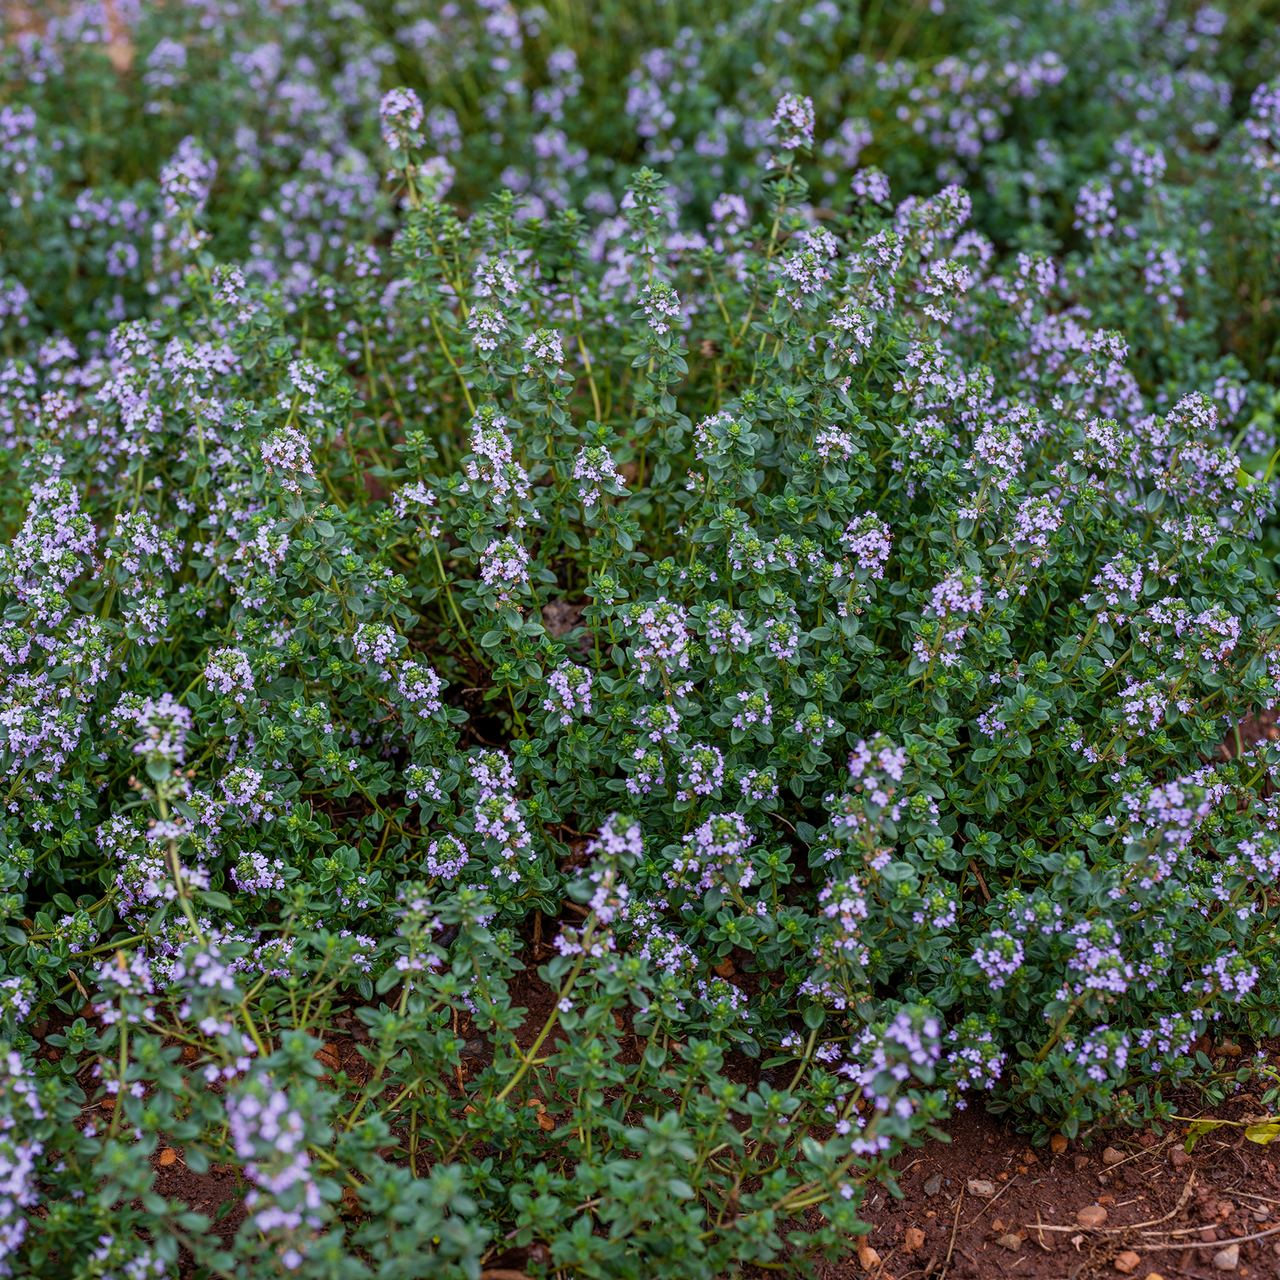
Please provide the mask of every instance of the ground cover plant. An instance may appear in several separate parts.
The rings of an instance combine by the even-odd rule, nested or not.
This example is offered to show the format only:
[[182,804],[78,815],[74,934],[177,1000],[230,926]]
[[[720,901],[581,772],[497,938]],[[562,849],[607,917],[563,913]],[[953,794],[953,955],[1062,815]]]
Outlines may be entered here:
[[[29,97],[0,108],[7,135],[4,604],[3,1029],[3,1263],[15,1273],[156,1274],[471,1276],[513,1242],[544,1272],[718,1277],[748,1262],[792,1269],[849,1250],[864,1189],[896,1153],[975,1096],[1016,1116],[1034,1141],[1166,1121],[1169,1091],[1192,1080],[1215,1097],[1248,1080],[1274,1101],[1264,1059],[1216,1070],[1192,1048],[1204,1034],[1277,1035],[1275,747],[1218,755],[1248,710],[1280,701],[1267,373],[1269,311],[1223,311],[1226,250],[1178,293],[1134,294],[1126,255],[1208,180],[1170,185],[1151,145],[1127,149],[1115,187],[1069,198],[1087,249],[1059,257],[1044,227],[996,243],[973,224],[1029,212],[916,172],[917,193],[825,146],[812,94],[779,88],[747,128],[751,150],[713,197],[683,171],[636,167],[611,197],[524,182],[449,203],[459,164],[445,119],[367,50],[282,93],[283,46],[229,63],[259,97],[181,98],[187,45],[146,51],[89,9],[75,41],[27,33],[5,44]],[[124,114],[132,81],[83,32],[142,72],[157,136],[180,121],[165,162],[127,196],[85,173],[101,139],[39,122],[90,71]],[[1238,188],[1231,211],[1267,242],[1276,91],[1262,81],[1208,157]],[[249,1213],[236,1233],[154,1193],[151,1157],[162,1141],[193,1169],[232,1166]],[[272,35],[324,52],[324,23],[205,9],[171,17],[191,40]],[[293,159],[271,178],[229,165],[186,128],[184,110],[209,116],[215,143],[247,128]],[[529,961],[556,997],[531,1041],[513,991]],[[325,1044],[355,1026],[367,1070],[349,1076]],[[493,8],[482,30],[510,47],[534,19]],[[1222,32],[1205,9],[1181,33],[1184,45]],[[745,1058],[762,1069],[751,1089],[730,1068]]]
[[678,192],[677,236],[700,236],[718,196],[756,193],[769,156],[768,123],[777,96],[791,90],[814,100],[816,151],[807,174],[815,207],[842,200],[857,164],[883,167],[898,199],[961,183],[975,200],[974,224],[1004,253],[1021,247],[1055,253],[1070,272],[1072,298],[1102,325],[1134,333],[1133,372],[1160,408],[1193,389],[1212,394],[1256,453],[1275,447],[1269,391],[1275,368],[1276,209],[1271,175],[1274,106],[1251,110],[1253,95],[1276,75],[1275,4],[1016,5],[775,3],[648,6],[424,3],[193,5],[75,5],[47,16],[12,6],[2,15],[4,67],[4,304],[0,311],[10,345],[26,330],[80,336],[144,314],[165,291],[156,228],[159,164],[189,135],[218,159],[207,223],[214,252],[294,294],[324,288],[322,275],[343,269],[350,240],[393,225],[374,110],[385,89],[404,82],[421,95],[431,168],[449,199],[467,209],[505,185],[539,216],[573,207],[606,226],[639,166],[660,169]]

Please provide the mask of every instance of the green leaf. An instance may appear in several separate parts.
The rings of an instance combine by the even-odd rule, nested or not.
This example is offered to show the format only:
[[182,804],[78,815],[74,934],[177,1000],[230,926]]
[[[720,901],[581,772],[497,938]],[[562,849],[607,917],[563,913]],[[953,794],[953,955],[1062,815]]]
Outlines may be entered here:
[[1225,1122],[1208,1119],[1200,1119],[1193,1122],[1189,1127],[1184,1149],[1187,1154],[1191,1153],[1199,1137],[1206,1133],[1222,1128]]
[[172,768],[170,761],[160,758],[147,760],[145,768],[147,774],[154,782],[162,782],[169,778]]
[[224,893],[214,890],[196,891],[195,896],[204,904],[223,911],[228,911],[232,910],[233,905],[229,897]]

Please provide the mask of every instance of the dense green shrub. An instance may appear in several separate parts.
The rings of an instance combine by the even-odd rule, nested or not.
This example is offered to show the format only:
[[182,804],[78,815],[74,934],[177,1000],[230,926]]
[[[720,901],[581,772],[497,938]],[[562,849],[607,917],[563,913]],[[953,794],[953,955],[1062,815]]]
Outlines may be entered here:
[[[817,152],[808,172],[814,205],[841,208],[850,168],[871,163],[887,171],[898,199],[960,182],[976,201],[974,224],[1004,253],[1027,247],[1069,260],[1069,296],[1100,324],[1130,333],[1140,386],[1164,405],[1195,389],[1215,397],[1264,452],[1274,439],[1269,393],[1250,384],[1275,372],[1276,208],[1270,197],[1271,148],[1246,124],[1253,92],[1279,72],[1275,3],[1227,8],[1152,0],[1131,4],[818,3],[513,5],[506,0],[274,6],[256,3],[142,7],[82,5],[36,29],[15,9],[3,47],[4,168],[12,199],[0,212],[0,271],[28,326],[73,337],[146,313],[167,291],[163,246],[154,233],[159,166],[185,136],[195,135],[219,162],[208,226],[219,261],[243,261],[291,293],[325,289],[324,273],[342,272],[349,241],[391,226],[372,107],[393,83],[415,85],[427,108],[424,130],[454,199],[469,207],[506,185],[537,215],[578,207],[595,223],[612,215],[640,164],[662,171],[678,194],[680,234],[701,233],[718,195],[756,193],[767,156],[767,122],[779,93],[792,90],[815,100]],[[1105,237],[1081,217],[1083,188],[1108,183],[1111,198],[1083,203],[1116,209]]]
[[[641,168],[603,221],[569,204],[533,217],[514,192],[451,207],[427,112],[410,90],[382,98],[379,166],[393,195],[345,204],[315,267],[294,270],[289,228],[238,263],[212,250],[240,224],[208,201],[220,170],[196,140],[179,138],[152,194],[134,314],[51,338],[38,254],[59,252],[56,235],[30,239],[3,384],[8,531],[0,556],[5,800],[3,823],[4,1260],[16,1273],[172,1274],[181,1245],[211,1274],[469,1275],[510,1246],[530,1249],[528,1267],[606,1276],[715,1276],[746,1260],[790,1265],[847,1248],[865,1183],[950,1109],[979,1094],[1043,1138],[1165,1118],[1169,1088],[1193,1080],[1212,1097],[1268,1069],[1259,1059],[1220,1080],[1192,1046],[1205,1030],[1277,1033],[1275,748],[1218,754],[1246,709],[1280,701],[1275,569],[1259,543],[1272,495],[1226,444],[1213,384],[1156,404],[1122,333],[1092,320],[1071,292],[1080,272],[1128,306],[1098,233],[1087,262],[1028,248],[997,254],[959,185],[892,204],[886,175],[867,167],[828,182],[812,103],[784,92],[758,133],[760,187],[717,194],[696,237],[698,195]],[[249,1194],[249,1219],[227,1245],[206,1219],[154,1194],[151,1157],[163,1140],[194,1170],[231,1163]],[[1264,209],[1273,96],[1263,85],[1236,139]],[[531,954],[555,1000],[530,1037],[513,991]],[[20,130],[47,146],[48,191],[73,191],[84,154]],[[349,1077],[322,1047],[337,1034],[358,1039],[368,1070]],[[1099,233],[1111,207],[1097,190],[1080,219]],[[1174,201],[1153,176],[1143,217]],[[1209,342],[1180,309],[1167,328]],[[50,70],[40,92],[64,92],[69,72]],[[102,296],[86,270],[84,308]]]

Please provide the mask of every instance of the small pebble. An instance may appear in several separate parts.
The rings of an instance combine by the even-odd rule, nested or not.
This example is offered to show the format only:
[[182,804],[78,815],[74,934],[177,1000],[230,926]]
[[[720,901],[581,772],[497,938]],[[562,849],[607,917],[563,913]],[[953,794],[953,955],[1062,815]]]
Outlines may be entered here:
[[876,1250],[864,1242],[858,1245],[857,1253],[859,1261],[864,1270],[870,1271],[880,1263],[880,1256]]
[[1269,1220],[1270,1215],[1268,1210],[1266,1208],[1253,1210],[1253,1219],[1258,1222],[1265,1222]]
[[1004,1248],[1012,1252],[1016,1252],[1020,1251],[1022,1241],[1019,1236],[1012,1234],[1006,1234],[999,1237],[995,1242],[999,1246]]
[[1155,1272],[1151,1272],[1146,1276],[1145,1280],[1164,1280],[1164,1277],[1159,1273]]
[[1174,1146],[1170,1155],[1170,1159],[1175,1168],[1180,1168],[1191,1162],[1191,1158],[1182,1147]]
[[1125,1159],[1124,1153],[1112,1147],[1108,1146],[1102,1153],[1102,1161],[1105,1166],[1112,1166],[1121,1162]]
[[1095,1229],[1102,1226],[1107,1220],[1107,1210],[1099,1205],[1088,1205],[1077,1212],[1076,1219],[1079,1225],[1086,1228]]
[[986,1198],[992,1198],[995,1194],[996,1188],[992,1182],[981,1179],[969,1179],[967,1183],[967,1189],[970,1195]]
[[1050,1144],[1051,1150],[1055,1155],[1059,1155],[1065,1152],[1067,1148],[1068,1142],[1067,1138],[1062,1133],[1054,1133],[1051,1137]]
[[1215,1229],[1211,1227],[1206,1227],[1201,1229],[1199,1234],[1201,1242],[1206,1243],[1213,1243],[1218,1239],[1217,1234]]
[[909,1252],[915,1252],[924,1245],[926,1237],[924,1231],[918,1228],[911,1227],[905,1230],[903,1248]]
[[934,1197],[940,1193],[942,1184],[942,1174],[937,1174],[924,1183],[923,1188],[924,1194],[928,1197]]
[[1239,1257],[1239,1245],[1231,1245],[1213,1256],[1213,1264],[1216,1269],[1227,1271],[1232,1271],[1237,1268]]
[[1077,1171],[1083,1170],[1089,1167],[1091,1161],[1089,1155],[1077,1154],[1074,1158],[1074,1166]]
[[1139,1255],[1130,1249],[1118,1254],[1114,1262],[1115,1269],[1124,1274],[1129,1274],[1135,1271],[1141,1260]]

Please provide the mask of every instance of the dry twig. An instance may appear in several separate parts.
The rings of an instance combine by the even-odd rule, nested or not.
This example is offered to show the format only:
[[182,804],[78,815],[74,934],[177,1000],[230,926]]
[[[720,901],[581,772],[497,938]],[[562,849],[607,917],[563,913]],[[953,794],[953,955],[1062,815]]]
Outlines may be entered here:
[[966,1189],[962,1183],[957,1201],[952,1230],[946,1258],[944,1262],[940,1280],[944,1280],[948,1272],[951,1259],[954,1249],[959,1222],[960,1211]]

